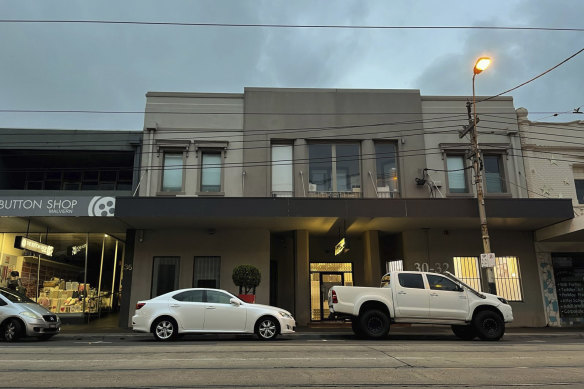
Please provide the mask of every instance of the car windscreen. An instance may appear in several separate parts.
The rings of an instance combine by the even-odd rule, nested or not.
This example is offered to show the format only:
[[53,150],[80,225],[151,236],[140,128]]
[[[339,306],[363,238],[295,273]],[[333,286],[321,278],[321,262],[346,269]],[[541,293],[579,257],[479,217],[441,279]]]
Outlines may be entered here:
[[0,294],[10,301],[14,303],[35,303],[35,302],[27,297],[16,292],[8,289],[4,288],[0,289]]

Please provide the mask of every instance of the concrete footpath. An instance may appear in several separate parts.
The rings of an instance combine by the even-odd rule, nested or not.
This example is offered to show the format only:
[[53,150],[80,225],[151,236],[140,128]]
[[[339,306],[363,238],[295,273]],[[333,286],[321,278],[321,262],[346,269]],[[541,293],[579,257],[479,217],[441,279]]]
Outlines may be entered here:
[[[85,325],[63,325],[58,338],[62,339],[67,338],[79,340],[121,339],[152,339],[152,334],[146,333],[136,333],[131,330],[117,327],[96,327]],[[575,339],[584,339],[584,327],[559,328],[554,327],[525,328],[521,327],[511,327],[506,329],[505,337],[513,338],[518,337],[544,338],[557,337],[567,337]],[[342,325],[320,326],[310,327],[299,327],[294,334],[284,335],[296,339],[303,340],[316,339],[346,339],[351,338],[353,334],[349,326]],[[449,326],[417,325],[393,325],[390,330],[390,338],[410,337],[431,338],[454,337]],[[235,335],[208,335],[212,336],[231,337]]]

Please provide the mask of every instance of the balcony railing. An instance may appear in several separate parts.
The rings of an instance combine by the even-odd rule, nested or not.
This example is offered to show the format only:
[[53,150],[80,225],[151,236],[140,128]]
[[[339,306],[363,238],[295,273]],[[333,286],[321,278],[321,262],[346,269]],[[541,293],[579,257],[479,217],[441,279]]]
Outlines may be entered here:
[[342,192],[334,191],[312,191],[308,193],[308,197],[315,198],[361,198],[361,191],[340,191]]

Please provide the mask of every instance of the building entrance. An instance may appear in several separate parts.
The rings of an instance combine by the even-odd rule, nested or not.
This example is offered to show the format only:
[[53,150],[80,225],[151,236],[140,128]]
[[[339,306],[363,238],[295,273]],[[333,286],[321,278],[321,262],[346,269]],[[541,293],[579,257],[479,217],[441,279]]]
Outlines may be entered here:
[[348,286],[353,285],[352,263],[310,263],[311,291],[311,320],[318,321],[329,319],[328,293],[331,287],[338,285],[343,285]]

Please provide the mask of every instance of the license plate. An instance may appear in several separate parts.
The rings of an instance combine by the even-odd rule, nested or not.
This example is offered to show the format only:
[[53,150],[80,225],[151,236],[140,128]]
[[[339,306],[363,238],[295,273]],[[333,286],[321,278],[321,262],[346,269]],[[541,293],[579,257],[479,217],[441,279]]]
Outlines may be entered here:
[[56,328],[56,324],[51,324],[50,323],[49,328]]

